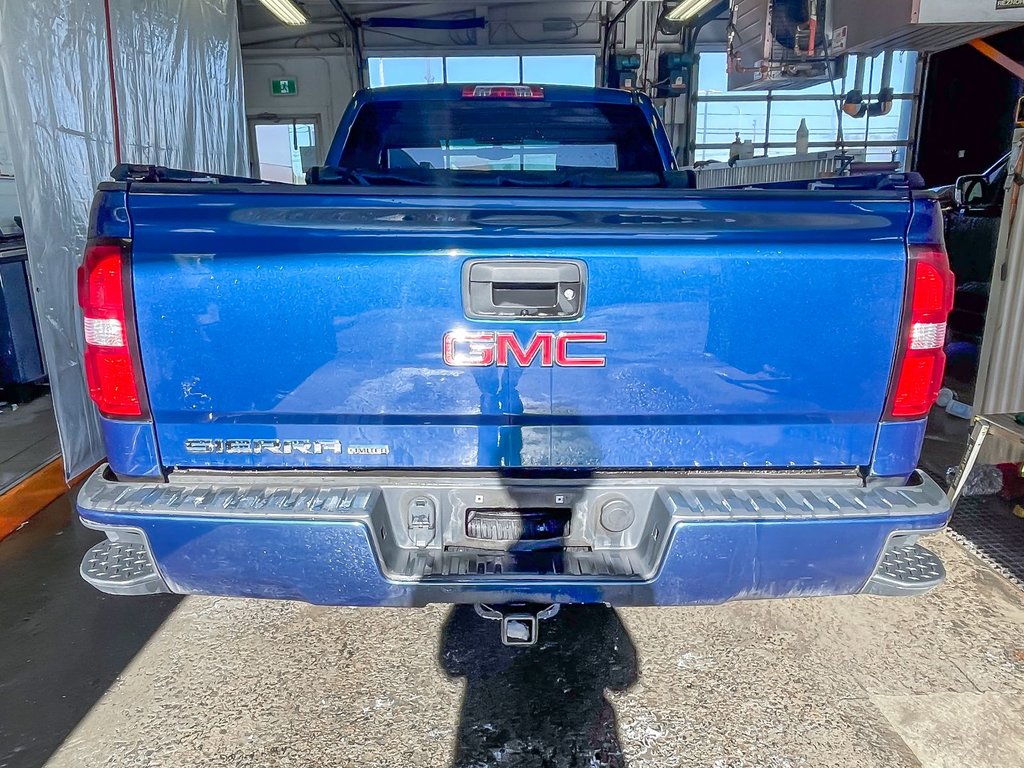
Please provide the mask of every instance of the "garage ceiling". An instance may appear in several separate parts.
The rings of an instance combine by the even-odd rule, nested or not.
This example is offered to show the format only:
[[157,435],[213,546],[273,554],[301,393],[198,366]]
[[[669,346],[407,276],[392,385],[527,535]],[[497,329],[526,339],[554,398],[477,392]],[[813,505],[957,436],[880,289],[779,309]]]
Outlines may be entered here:
[[[476,4],[462,0],[434,0],[430,2],[385,3],[362,0],[343,0],[343,8],[358,21],[373,18],[444,19],[485,18],[487,22],[485,29],[450,31],[395,28],[384,30],[363,28],[365,51],[401,50],[410,51],[410,46],[420,46],[424,49],[494,46],[519,49],[552,47],[593,50],[601,40],[601,20],[623,7],[621,2],[537,2],[533,0],[508,0],[493,4]],[[244,47],[296,47],[325,45],[324,41],[347,35],[347,27],[329,0],[306,0],[300,3],[310,20],[308,24],[292,27],[282,25],[256,0],[243,0],[241,7],[241,40]],[[661,6],[660,0],[641,0],[654,15]]]

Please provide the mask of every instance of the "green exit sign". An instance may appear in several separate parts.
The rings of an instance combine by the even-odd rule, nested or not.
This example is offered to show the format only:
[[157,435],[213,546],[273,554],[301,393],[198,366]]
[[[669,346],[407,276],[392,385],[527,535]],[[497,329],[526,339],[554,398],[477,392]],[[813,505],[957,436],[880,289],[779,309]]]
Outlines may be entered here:
[[291,96],[296,95],[297,91],[296,79],[273,79],[271,82],[271,91],[273,96]]

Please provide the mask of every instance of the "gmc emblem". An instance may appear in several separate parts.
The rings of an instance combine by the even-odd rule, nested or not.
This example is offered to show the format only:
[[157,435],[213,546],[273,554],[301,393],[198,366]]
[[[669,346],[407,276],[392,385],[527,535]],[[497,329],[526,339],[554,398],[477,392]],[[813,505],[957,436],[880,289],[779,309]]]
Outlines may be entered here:
[[486,367],[491,366],[508,367],[512,359],[521,367],[528,367],[538,360],[541,367],[603,367],[606,363],[605,356],[585,356],[570,349],[570,345],[607,343],[607,332],[536,332],[524,347],[513,331],[489,331],[477,332],[454,330],[446,333],[443,338],[443,358],[446,365],[453,367]]

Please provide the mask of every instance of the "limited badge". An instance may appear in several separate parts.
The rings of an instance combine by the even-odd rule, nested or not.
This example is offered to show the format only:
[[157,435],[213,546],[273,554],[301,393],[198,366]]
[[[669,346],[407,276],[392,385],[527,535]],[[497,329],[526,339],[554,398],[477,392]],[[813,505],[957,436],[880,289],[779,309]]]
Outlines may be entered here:
[[390,454],[390,446],[386,445],[349,445],[347,448],[347,454],[351,456],[382,456]]

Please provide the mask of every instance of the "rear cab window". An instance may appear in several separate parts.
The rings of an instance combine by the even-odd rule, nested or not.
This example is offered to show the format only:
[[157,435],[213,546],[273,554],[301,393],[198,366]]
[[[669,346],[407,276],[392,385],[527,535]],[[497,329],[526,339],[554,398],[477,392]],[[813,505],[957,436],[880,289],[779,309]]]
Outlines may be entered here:
[[348,168],[379,171],[407,169],[493,172],[567,171],[588,170],[659,173],[663,169],[651,126],[640,107],[630,104],[594,103],[515,99],[466,99],[462,100],[432,99],[411,101],[385,100],[368,102],[358,112],[342,154],[341,164]]

